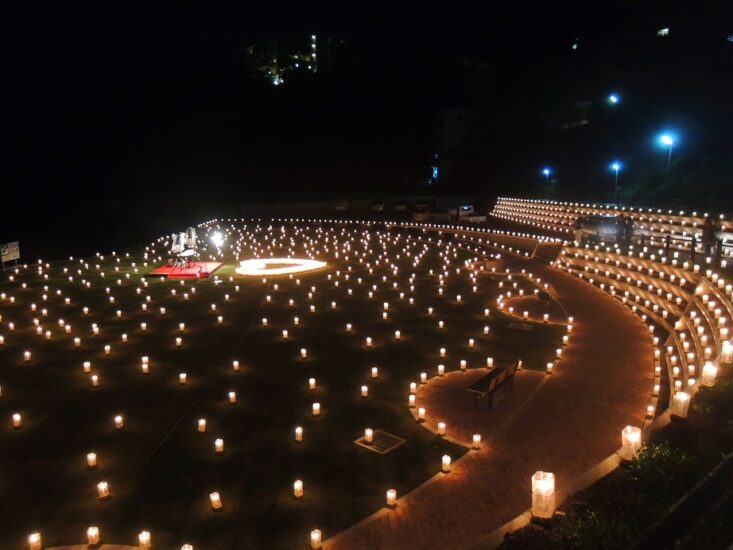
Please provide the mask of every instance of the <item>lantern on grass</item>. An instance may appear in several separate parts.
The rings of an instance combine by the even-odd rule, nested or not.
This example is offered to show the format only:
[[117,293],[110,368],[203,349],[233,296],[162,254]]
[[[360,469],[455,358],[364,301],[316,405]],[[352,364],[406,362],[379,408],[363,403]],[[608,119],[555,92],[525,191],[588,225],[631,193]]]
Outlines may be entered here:
[[224,442],[222,438],[217,438],[214,443],[215,449],[215,453],[218,454],[222,454],[224,451]]
[[378,367],[372,367],[371,370],[371,378],[374,379],[378,378]]
[[367,348],[372,346],[372,338],[370,337],[366,337],[365,343]]
[[88,545],[92,546],[100,543],[100,535],[99,528],[95,526],[89,526],[86,532]]
[[446,432],[446,426],[445,422],[441,421],[439,422],[438,423],[438,430],[437,430],[439,435],[444,436]]
[[362,385],[361,388],[361,397],[367,397],[368,395],[368,386],[364,385]]
[[294,432],[295,434],[295,441],[298,442],[302,442],[303,440],[303,428],[301,427],[296,427]]
[[300,498],[302,497],[304,493],[304,489],[303,482],[302,480],[296,480],[293,485],[293,493],[295,498]]
[[24,360],[25,362],[29,362],[31,359],[31,352],[29,351],[25,351],[23,355]]
[[688,413],[690,398],[690,396],[687,392],[679,391],[674,394],[673,401],[672,412],[678,416],[682,418],[686,418]]
[[439,351],[440,357],[445,357],[446,355],[446,349],[441,347]]
[[311,550],[319,550],[322,546],[322,532],[318,529],[311,530],[310,539]]
[[88,453],[87,452],[86,459],[88,468],[93,469],[91,468],[96,468],[97,464],[97,457],[96,453],[92,452]]
[[202,433],[206,431],[206,419],[202,418],[201,418],[197,421],[197,426],[198,432]]
[[151,536],[150,532],[146,531],[141,531],[138,536],[139,550],[149,550],[151,547]]
[[425,420],[426,410],[424,407],[420,407],[419,409],[418,407],[418,419],[419,421],[423,421]]
[[636,453],[641,447],[641,429],[633,426],[626,426],[621,433],[622,444],[621,453],[621,457],[627,460],[631,460]]
[[34,533],[28,536],[28,540],[29,546],[29,550],[42,550],[42,538],[40,533]]
[[222,508],[222,502],[220,496],[218,492],[212,492],[209,496],[212,509],[214,510],[218,510]]
[[319,416],[321,412],[321,407],[320,403],[316,402],[312,404],[312,415],[315,416]]
[[314,390],[316,387],[316,379],[314,378],[309,378],[308,385],[309,383],[309,388],[310,390]]
[[110,355],[111,351],[111,346],[109,345],[105,345],[104,347],[104,351],[105,355]]
[[267,318],[262,318],[262,326],[265,327],[268,325],[268,321]]
[[108,483],[106,481],[102,481],[97,484],[98,496],[99,500],[105,500],[110,498]]
[[442,456],[441,463],[441,468],[443,473],[449,473],[451,468],[451,457],[447,454]]
[[118,415],[114,417],[114,422],[116,430],[117,429],[121,429],[124,425],[124,420],[122,415]]
[[555,478],[554,474],[549,472],[537,471],[532,477],[532,516],[540,518],[552,518],[555,511]]
[[476,450],[480,449],[481,445],[481,439],[482,439],[480,434],[473,434],[472,439],[472,447],[475,451]]
[[718,369],[716,365],[711,361],[707,361],[704,365],[702,372],[702,385],[709,387],[714,386],[716,378]]
[[12,420],[13,428],[18,428],[22,427],[22,418],[20,414],[19,413],[15,413],[13,414],[12,415]]
[[425,384],[427,380],[427,373],[423,372],[421,373],[420,374],[420,380],[421,384]]

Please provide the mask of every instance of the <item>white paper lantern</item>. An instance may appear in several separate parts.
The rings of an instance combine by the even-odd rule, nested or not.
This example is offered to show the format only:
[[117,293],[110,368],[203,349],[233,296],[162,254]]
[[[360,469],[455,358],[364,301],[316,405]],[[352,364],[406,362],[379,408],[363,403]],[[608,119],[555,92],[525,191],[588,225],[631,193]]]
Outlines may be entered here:
[[316,402],[312,404],[312,415],[315,416],[319,416],[321,412],[321,407],[320,403]]
[[621,433],[622,444],[621,453],[621,457],[627,460],[631,460],[636,453],[641,447],[641,429],[633,426],[626,426]]
[[296,498],[300,498],[303,496],[304,492],[303,481],[301,480],[296,480],[293,485],[293,489],[294,497]]
[[441,464],[442,468],[441,468],[443,473],[449,473],[451,468],[451,457],[447,454],[442,456]]
[[473,434],[472,439],[472,448],[476,450],[480,449],[481,445],[481,435],[479,434]]
[[220,496],[218,492],[212,492],[209,496],[212,509],[217,510],[221,509],[222,507],[222,502]]
[[679,391],[674,394],[673,401],[672,412],[678,416],[682,418],[686,418],[688,413],[690,398],[690,396],[687,392]]
[[311,550],[319,550],[322,546],[322,534],[319,529],[315,529],[311,531],[310,538]]
[[139,550],[149,550],[151,547],[151,536],[150,532],[146,531],[141,531],[138,536]]
[[396,490],[394,489],[389,489],[386,493],[386,498],[387,506],[392,507],[396,506],[397,494]]
[[537,471],[532,477],[532,515],[539,518],[552,518],[555,511],[555,478],[554,474],[549,472]]
[[303,440],[303,428],[301,427],[296,427],[295,430],[295,441],[298,442],[302,442]]
[[100,535],[99,528],[95,526],[91,526],[86,530],[87,537],[87,541],[88,545],[92,546],[100,543]]

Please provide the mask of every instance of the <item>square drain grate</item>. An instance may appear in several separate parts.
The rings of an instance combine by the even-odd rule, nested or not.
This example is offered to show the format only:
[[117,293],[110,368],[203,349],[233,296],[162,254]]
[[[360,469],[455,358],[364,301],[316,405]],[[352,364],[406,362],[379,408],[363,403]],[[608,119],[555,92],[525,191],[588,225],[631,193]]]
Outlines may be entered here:
[[403,444],[407,440],[381,430],[374,430],[372,441],[371,443],[366,443],[363,437],[357,439],[354,443],[371,451],[380,454],[385,454],[393,450]]

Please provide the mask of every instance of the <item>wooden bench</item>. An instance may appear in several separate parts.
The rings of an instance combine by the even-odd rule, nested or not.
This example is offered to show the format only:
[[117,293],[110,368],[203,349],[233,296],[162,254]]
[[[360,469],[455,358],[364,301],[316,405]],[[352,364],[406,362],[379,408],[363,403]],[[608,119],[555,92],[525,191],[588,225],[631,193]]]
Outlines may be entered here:
[[467,391],[473,393],[474,397],[474,404],[477,408],[479,398],[487,398],[488,409],[493,410],[493,399],[495,391],[500,387],[509,384],[510,388],[513,388],[513,380],[521,360],[517,360],[508,367],[496,367],[494,368],[470,386]]

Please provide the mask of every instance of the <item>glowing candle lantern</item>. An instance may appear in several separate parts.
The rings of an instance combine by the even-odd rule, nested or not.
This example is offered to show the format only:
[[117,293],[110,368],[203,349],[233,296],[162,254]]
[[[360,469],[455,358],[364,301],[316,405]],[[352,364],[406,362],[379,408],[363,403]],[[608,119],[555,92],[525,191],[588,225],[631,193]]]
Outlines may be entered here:
[[368,395],[368,386],[364,385],[362,385],[361,388],[361,397],[367,397]]
[[439,329],[443,329],[444,327],[444,321],[440,320],[438,324],[439,328]]
[[240,365],[238,360],[233,360],[232,365],[233,370],[237,373],[240,369]]
[[15,413],[13,414],[12,415],[12,421],[13,427],[17,429],[18,428],[22,427],[22,417],[19,413]]
[[149,364],[147,363],[142,363],[141,366],[142,374],[147,375],[149,372]]
[[468,342],[469,347],[472,348],[474,347],[475,342],[473,338],[470,338]]
[[387,506],[392,507],[396,506],[397,495],[397,491],[394,489],[389,489],[386,493],[386,498]]
[[97,464],[97,457],[96,453],[92,452],[86,454],[87,466],[91,469],[96,468]]
[[98,375],[94,374],[96,375],[92,375],[91,379],[92,383],[93,386],[96,387],[99,385],[99,379]]
[[42,538],[40,533],[34,533],[28,536],[28,540],[29,546],[29,550],[42,550]]
[[124,420],[122,415],[118,415],[114,417],[114,422],[116,430],[117,429],[121,429],[124,425]]
[[187,374],[184,372],[180,373],[179,374],[179,384],[182,385],[186,385],[187,383]]
[[237,392],[231,391],[229,392],[228,393],[228,400],[230,404],[234,404],[237,402],[237,398],[236,393]]
[[218,510],[222,508],[222,502],[220,496],[218,492],[212,492],[209,496],[212,509],[214,510]]
[[267,318],[262,318],[262,326],[265,327],[267,326],[268,322]]
[[647,406],[647,417],[651,418],[654,416],[655,412],[655,406],[652,404],[651,404]]
[[83,364],[83,372],[85,373],[89,373],[91,370],[91,364],[89,361],[85,361]]
[[419,421],[423,421],[425,420],[426,410],[424,407],[420,407],[419,409],[418,407],[418,419]]
[[364,442],[367,444],[371,444],[373,441],[373,430],[370,428],[366,428],[364,431]]
[[412,394],[409,394],[408,397],[408,404],[409,408],[414,408],[416,405],[416,395]]
[[310,539],[311,550],[319,550],[322,546],[322,532],[318,529],[311,530]]
[[296,427],[295,430],[295,441],[298,442],[302,442],[303,438],[303,428],[301,427]]
[[539,518],[552,518],[555,511],[555,478],[554,474],[549,472],[537,471],[532,477],[532,515]]
[[202,433],[206,431],[206,423],[207,425],[206,419],[202,418],[198,420],[197,425],[198,432]]
[[446,432],[446,426],[445,422],[441,421],[439,422],[438,423],[438,434],[442,436],[444,436]]
[[106,481],[102,481],[97,484],[98,496],[99,500],[105,500],[110,498],[108,483]]
[[731,363],[733,360],[733,344],[730,340],[725,340],[722,345],[722,351],[720,357],[720,361],[723,363]]
[[420,380],[421,384],[422,384],[426,383],[427,379],[427,374],[426,372],[422,372],[421,374],[420,372]]
[[704,365],[702,372],[702,385],[709,387],[714,386],[716,378],[718,369],[716,365],[711,361],[707,361]]
[[224,442],[222,438],[216,438],[214,444],[215,450],[215,454],[222,454],[224,451]]
[[149,550],[151,547],[151,536],[150,532],[146,531],[141,531],[138,536],[139,550]]
[[636,453],[641,447],[641,429],[633,426],[626,426],[621,433],[622,444],[621,453],[621,457],[627,460],[631,460]]
[[316,379],[314,378],[309,378],[309,388],[310,390],[314,390],[316,387]]
[[479,434],[473,434],[472,439],[472,447],[475,451],[476,450],[480,449],[481,445],[481,435]]
[[682,418],[686,418],[688,413],[690,398],[690,396],[687,392],[679,391],[674,394],[673,403],[672,407],[673,413]]
[[431,315],[432,315],[433,311],[433,307],[429,307],[428,310],[428,314]]
[[293,485],[293,493],[295,498],[300,498],[302,497],[304,493],[304,489],[303,482],[302,480],[296,480]]
[[23,357],[25,362],[29,362],[31,359],[31,353],[30,351],[26,351],[23,353]]
[[346,326],[346,330],[347,332],[351,332],[352,328],[352,324],[351,323],[347,323]]
[[411,394],[415,394],[417,389],[417,385],[415,382],[411,382],[410,385],[410,392]]
[[105,355],[110,355],[111,351],[111,346],[109,345],[105,345],[104,347],[104,351]]
[[371,347],[372,345],[372,338],[370,337],[366,337],[365,344],[366,342],[366,347]]
[[88,545],[93,546],[99,544],[100,540],[100,535],[99,528],[95,526],[90,526],[86,532]]
[[444,348],[440,348],[439,353],[441,357],[445,357],[446,355],[446,349]]
[[553,364],[552,362],[548,362],[546,365],[546,370],[547,374],[552,374]]
[[439,376],[444,376],[445,372],[445,367],[443,364],[439,364],[437,368],[438,377]]
[[371,370],[371,378],[373,379],[377,379],[379,374],[378,367],[372,367]]
[[442,468],[441,468],[443,473],[448,473],[450,472],[451,464],[451,457],[448,455],[443,455],[442,457],[441,464]]
[[489,326],[485,326],[484,325],[483,332],[485,335],[489,334]]
[[395,334],[395,338],[396,340],[400,340],[401,336],[401,332],[400,330],[396,330],[394,334]]
[[487,357],[486,362],[486,366],[488,369],[492,369],[494,366],[494,361],[492,357]]
[[300,354],[302,359],[306,359],[307,357],[307,352],[306,348],[301,348],[300,350]]
[[460,362],[460,370],[465,371],[467,367],[467,361],[462,359]]

